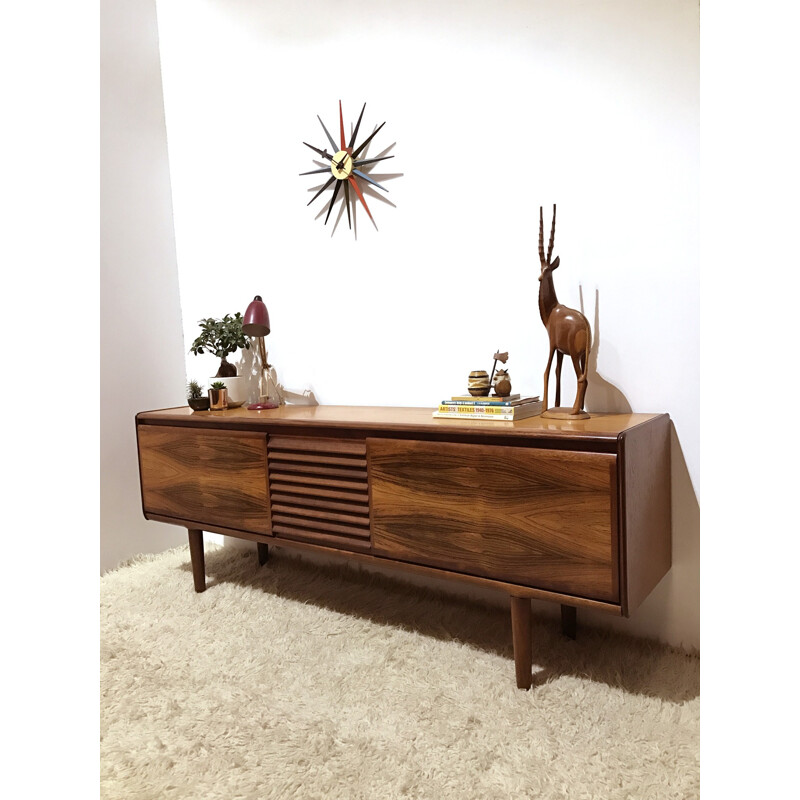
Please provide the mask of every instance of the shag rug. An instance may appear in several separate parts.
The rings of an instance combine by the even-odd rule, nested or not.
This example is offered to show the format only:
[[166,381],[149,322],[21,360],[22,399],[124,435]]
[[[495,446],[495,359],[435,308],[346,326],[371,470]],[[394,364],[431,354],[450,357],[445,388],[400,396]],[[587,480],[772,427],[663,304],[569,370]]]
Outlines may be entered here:
[[534,685],[528,693],[515,687],[509,612],[462,596],[447,595],[345,565],[318,565],[278,549],[263,568],[258,565],[256,551],[206,545],[207,592],[194,593],[187,547],[132,560],[101,578],[101,797],[105,800],[264,800],[275,799],[391,800],[395,798],[449,800],[514,800],[518,798],[625,800],[699,797],[699,657],[657,644],[579,626],[577,641],[561,637],[559,620],[533,617]]

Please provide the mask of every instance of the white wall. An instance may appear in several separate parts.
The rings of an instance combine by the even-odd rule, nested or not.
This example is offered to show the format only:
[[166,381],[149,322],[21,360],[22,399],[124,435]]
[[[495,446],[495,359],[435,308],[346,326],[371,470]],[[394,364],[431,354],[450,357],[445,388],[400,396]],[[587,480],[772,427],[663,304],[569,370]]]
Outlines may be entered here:
[[[593,323],[597,341],[587,402],[589,410],[669,411],[674,421],[674,567],[630,622],[586,614],[592,621],[699,647],[699,371],[698,338],[699,9],[696,0],[641,0],[508,2],[489,6],[481,2],[237,2],[218,0],[157,0],[185,342],[197,335],[197,319],[243,310],[254,294],[263,294],[271,315],[270,355],[285,386],[313,389],[322,404],[430,405],[463,388],[468,371],[490,367],[494,349],[507,350],[514,388],[540,393],[548,345],[538,313],[538,207],[558,203],[556,287],[561,301],[583,308]],[[305,207],[317,180],[297,174],[313,168],[313,155],[301,142],[326,146],[317,113],[335,137],[341,99],[347,127],[367,101],[362,132],[386,120],[369,153],[396,155],[373,172],[388,175],[389,205],[372,192],[367,196],[380,232],[359,212],[356,235],[319,217],[323,202]],[[215,369],[214,358],[187,356],[187,373],[205,382]]]
[[132,3],[121,0],[104,0],[101,10],[101,362],[101,466],[100,571],[114,567],[122,560],[140,552],[157,552],[187,541],[183,529],[144,520],[141,507],[134,419],[137,411],[184,404],[184,355],[160,71],[155,0]]

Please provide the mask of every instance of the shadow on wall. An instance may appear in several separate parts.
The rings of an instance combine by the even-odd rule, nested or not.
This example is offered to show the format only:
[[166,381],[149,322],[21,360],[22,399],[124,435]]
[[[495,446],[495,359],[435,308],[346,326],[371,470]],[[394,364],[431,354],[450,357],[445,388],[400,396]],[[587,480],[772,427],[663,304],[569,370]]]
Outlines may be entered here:
[[[699,504],[684,456],[674,420],[671,424],[671,462],[672,568],[629,619],[614,618],[598,612],[581,610],[580,616],[583,623],[638,634],[658,630],[660,639],[673,642],[682,639],[683,646],[690,650],[699,649],[700,627],[700,577],[699,562],[700,540],[700,517]],[[597,367],[601,343],[601,332],[599,306],[599,290],[596,289],[594,317],[592,329],[593,339],[589,360],[586,406],[591,412],[632,413],[631,405],[622,391],[599,373]],[[677,633],[680,629],[693,631],[688,641]],[[543,612],[557,612],[557,608],[541,604]],[[584,310],[583,291],[581,287],[580,296],[582,314]]]
[[299,389],[286,388],[280,381],[274,364],[269,363],[269,351],[266,350],[269,374],[262,374],[262,362],[257,346],[253,346],[240,352],[240,358],[236,365],[238,375],[247,377],[247,403],[253,403],[266,398],[262,395],[272,394],[273,398],[277,388],[285,402],[294,405],[315,406],[319,404],[314,392],[313,388]]
[[[601,376],[597,369],[598,357],[600,346],[599,297],[599,290],[595,290],[595,310],[592,328],[592,347],[589,355],[588,374],[588,383],[585,407],[590,410],[618,413],[631,413],[632,409],[630,404],[620,389]],[[580,298],[581,312],[585,314],[582,286],[580,289]]]

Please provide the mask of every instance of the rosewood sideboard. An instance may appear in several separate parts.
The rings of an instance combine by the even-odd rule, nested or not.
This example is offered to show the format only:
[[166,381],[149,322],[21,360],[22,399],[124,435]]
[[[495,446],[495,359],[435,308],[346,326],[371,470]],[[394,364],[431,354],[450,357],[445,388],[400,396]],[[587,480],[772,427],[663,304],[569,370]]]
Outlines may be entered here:
[[667,414],[593,414],[587,420],[565,421],[536,417],[514,422],[432,419],[432,409],[334,406],[284,406],[277,409],[192,412],[188,407],[138,413],[136,421],[143,509],[145,518],[187,527],[195,590],[205,590],[203,530],[255,541],[261,565],[266,563],[271,546],[311,550],[502,590],[509,595],[517,686],[530,688],[532,660],[530,629],[531,598],[560,604],[564,633],[574,637],[577,607],[590,608],[628,617],[671,568],[670,470],[670,422]]

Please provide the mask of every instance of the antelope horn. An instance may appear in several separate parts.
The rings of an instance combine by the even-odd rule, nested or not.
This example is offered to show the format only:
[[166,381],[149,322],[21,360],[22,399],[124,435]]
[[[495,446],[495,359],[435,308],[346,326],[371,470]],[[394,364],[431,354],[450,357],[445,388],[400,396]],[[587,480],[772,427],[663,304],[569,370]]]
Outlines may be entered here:
[[556,215],[556,203],[553,206],[553,218],[550,237],[548,248],[547,257],[547,262],[549,265],[553,249],[555,229]]
[[543,236],[543,223],[542,208],[540,205],[540,217],[539,240],[539,251],[540,261],[543,266],[545,262],[544,259]]

